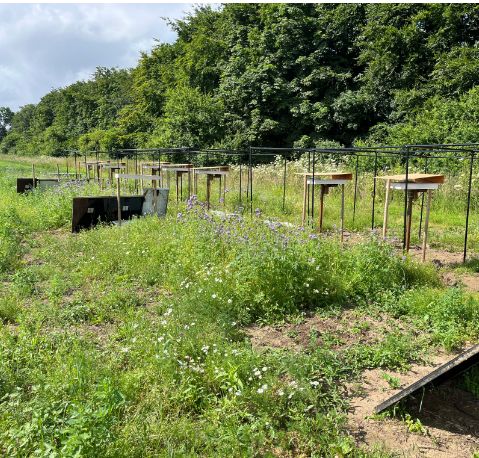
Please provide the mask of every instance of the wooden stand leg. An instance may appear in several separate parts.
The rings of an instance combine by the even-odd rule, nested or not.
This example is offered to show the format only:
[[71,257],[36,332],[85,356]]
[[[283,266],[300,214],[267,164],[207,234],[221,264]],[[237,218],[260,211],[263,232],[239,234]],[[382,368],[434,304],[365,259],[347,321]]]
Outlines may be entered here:
[[[155,189],[156,189],[157,185],[157,181],[156,180],[152,180],[152,188]],[[151,173],[156,176],[157,175],[156,170],[157,169],[152,168]]]
[[117,181],[117,210],[118,216],[117,214],[118,220],[118,225],[121,226],[121,218],[122,214],[121,203],[121,196],[120,183],[120,179],[118,176]]
[[208,211],[210,208],[210,200],[211,184],[211,180],[212,176],[208,174],[207,173],[206,190],[207,209]]
[[[325,185],[321,185],[320,188],[320,204],[319,223],[319,232],[322,232],[323,223],[324,203]],[[314,189],[313,187],[313,191],[314,193]]]
[[223,181],[223,205],[225,208],[226,204],[226,176],[225,174]]
[[424,228],[422,246],[422,262],[425,262],[426,256],[427,241],[428,235],[428,228],[429,220],[430,208],[432,196],[432,190],[428,190],[427,193],[428,193],[427,197],[426,212],[424,224]]
[[344,185],[345,184],[341,185],[341,212],[340,235],[341,243],[343,243],[344,237],[344,212],[345,192]]
[[307,181],[307,176],[304,176],[303,198],[302,220],[302,225],[304,228],[306,218],[306,214],[307,198],[307,186],[308,188]]
[[222,176],[220,175],[218,176],[219,180],[219,203],[221,203],[222,191]]
[[198,182],[198,174],[195,172],[193,172],[193,191],[194,195],[198,196],[197,192]]
[[388,213],[390,198],[390,180],[386,180],[386,191],[384,209],[383,223],[382,236],[384,240],[386,238],[388,221]]
[[191,172],[192,171],[188,170],[188,198],[191,198]]
[[175,174],[176,180],[176,199],[177,205],[179,202],[179,173],[178,170]]
[[407,211],[406,228],[406,238],[405,249],[406,253],[409,253],[410,245],[411,226],[412,218],[412,208],[414,193],[410,191],[408,191],[407,205],[408,205]]

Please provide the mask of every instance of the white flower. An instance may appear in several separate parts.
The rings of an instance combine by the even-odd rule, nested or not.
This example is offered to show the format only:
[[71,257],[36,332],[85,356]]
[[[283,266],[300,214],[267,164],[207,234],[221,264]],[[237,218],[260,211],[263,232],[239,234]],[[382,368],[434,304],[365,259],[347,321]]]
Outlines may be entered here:
[[266,372],[268,368],[267,367],[263,367],[262,370],[264,372]]
[[312,381],[310,382],[311,386],[315,387],[319,386],[319,382],[317,381]]
[[239,390],[235,392],[236,397],[237,396],[241,396],[242,392]]
[[128,347],[123,347],[122,346],[121,351],[125,353],[129,352],[130,348]]
[[212,298],[215,299],[216,299],[217,295],[216,294],[212,294]]
[[232,303],[232,299],[228,299],[227,303],[230,304]]
[[278,390],[277,393],[279,396],[283,396],[284,395],[284,391],[282,390]]
[[313,291],[316,295],[317,293],[318,295],[319,291],[318,289],[314,289]]

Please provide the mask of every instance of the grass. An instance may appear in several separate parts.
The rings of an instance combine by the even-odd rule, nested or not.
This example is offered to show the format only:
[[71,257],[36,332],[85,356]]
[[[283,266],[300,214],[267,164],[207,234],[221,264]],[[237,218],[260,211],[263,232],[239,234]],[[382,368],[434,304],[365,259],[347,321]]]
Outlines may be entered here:
[[[392,248],[371,235],[365,242],[343,249],[334,237],[320,238],[311,230],[243,216],[214,217],[196,200],[171,210],[165,219],[143,218],[118,227],[103,226],[71,236],[68,229],[72,196],[96,191],[93,184],[19,196],[13,191],[14,175],[29,164],[8,161],[0,185],[0,453],[6,456],[375,456],[386,456],[386,452],[357,449],[346,428],[346,385],[366,368],[405,369],[436,345],[451,349],[478,338],[479,320],[477,298],[457,288],[443,289],[434,268],[397,256]],[[287,349],[262,351],[253,348],[244,331],[248,325],[299,321],[308,313],[331,315],[353,306],[361,315],[401,320],[404,328],[385,330],[374,343],[356,342],[343,351],[337,351],[334,338],[295,354]],[[354,325],[361,330],[361,318]]]

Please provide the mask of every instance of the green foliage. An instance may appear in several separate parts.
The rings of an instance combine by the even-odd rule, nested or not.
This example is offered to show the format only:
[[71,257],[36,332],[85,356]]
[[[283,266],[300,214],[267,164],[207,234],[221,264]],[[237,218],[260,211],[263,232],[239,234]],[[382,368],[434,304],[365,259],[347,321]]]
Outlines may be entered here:
[[479,326],[479,305],[477,297],[458,288],[450,288],[445,291],[434,289],[414,289],[407,292],[399,298],[392,298],[386,307],[396,316],[408,315],[414,319],[417,325],[426,331],[431,333],[433,340],[449,349],[458,348],[467,341],[477,338]]
[[478,141],[476,122],[476,88],[479,76],[477,53],[479,7],[474,4],[227,4],[218,9],[201,5],[185,18],[169,23],[178,36],[173,44],[157,44],[149,52],[142,54],[136,67],[130,70],[99,68],[91,78],[47,93],[37,105],[26,105],[14,114],[6,107],[0,110],[0,152],[20,154],[56,154],[65,149],[107,149],[158,146],[224,147],[313,145],[326,140],[350,146],[353,142],[424,143]]

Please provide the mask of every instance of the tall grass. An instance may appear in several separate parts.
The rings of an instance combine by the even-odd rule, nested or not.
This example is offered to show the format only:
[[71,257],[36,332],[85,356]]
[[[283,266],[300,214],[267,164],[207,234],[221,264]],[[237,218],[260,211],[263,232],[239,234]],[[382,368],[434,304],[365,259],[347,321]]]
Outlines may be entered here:
[[[459,346],[465,339],[475,339],[477,300],[441,289],[435,269],[396,255],[391,247],[372,236],[364,243],[344,249],[334,238],[319,237],[314,231],[257,216],[251,219],[240,214],[213,216],[194,198],[163,219],[147,217],[117,227],[103,226],[75,235],[68,234],[70,197],[86,190],[74,187],[17,197],[8,183],[2,182],[0,230],[2,243],[0,303],[0,453],[6,456],[322,456],[374,456],[356,448],[344,425],[347,406],[345,385],[367,367],[404,368],[429,345]],[[360,316],[381,312],[413,324],[411,328],[386,330],[374,343],[357,342],[342,352],[326,339],[321,345],[311,345],[297,354],[288,349],[261,352],[252,347],[244,328],[252,324],[278,323],[303,319],[308,313],[337,313],[354,307]]]

